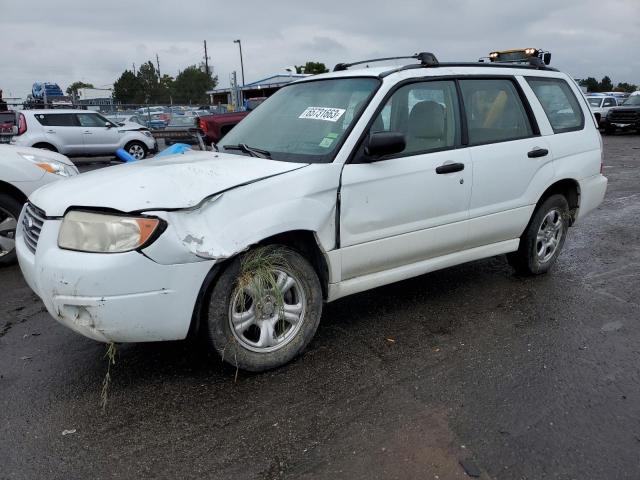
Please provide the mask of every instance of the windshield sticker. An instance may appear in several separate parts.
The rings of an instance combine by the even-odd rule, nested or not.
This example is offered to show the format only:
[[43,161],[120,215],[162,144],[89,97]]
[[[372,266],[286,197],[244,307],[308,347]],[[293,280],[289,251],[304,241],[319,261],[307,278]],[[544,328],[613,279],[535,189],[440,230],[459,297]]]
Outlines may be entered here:
[[323,139],[319,144],[320,147],[325,148],[329,148],[332,144],[334,142],[334,138],[331,138],[328,136],[324,138]]
[[314,119],[335,122],[345,113],[345,109],[325,107],[307,107],[298,118],[305,119]]

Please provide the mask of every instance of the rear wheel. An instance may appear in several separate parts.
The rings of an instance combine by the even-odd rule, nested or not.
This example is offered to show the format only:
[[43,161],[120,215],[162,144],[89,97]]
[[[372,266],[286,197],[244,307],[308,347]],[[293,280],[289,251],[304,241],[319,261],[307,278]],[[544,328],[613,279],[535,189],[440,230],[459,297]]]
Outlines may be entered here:
[[136,141],[132,141],[125,146],[125,150],[132,156],[137,160],[143,159],[148,155],[148,150],[146,146],[141,142]]
[[548,272],[555,262],[564,244],[569,226],[569,206],[565,197],[559,194],[555,194],[546,199],[535,211],[529,224],[520,239],[519,250],[508,255],[509,262],[519,273],[535,275]]
[[17,220],[23,205],[13,197],[4,194],[0,194],[0,268],[14,263],[16,259],[15,246],[15,236],[17,225]]
[[263,371],[284,365],[303,351],[313,337],[320,321],[322,306],[322,292],[319,280],[313,268],[307,260],[298,253],[286,247],[267,246],[252,250],[233,260],[216,281],[208,299],[208,312],[205,328],[209,343],[220,355],[224,361],[236,367],[250,371]]

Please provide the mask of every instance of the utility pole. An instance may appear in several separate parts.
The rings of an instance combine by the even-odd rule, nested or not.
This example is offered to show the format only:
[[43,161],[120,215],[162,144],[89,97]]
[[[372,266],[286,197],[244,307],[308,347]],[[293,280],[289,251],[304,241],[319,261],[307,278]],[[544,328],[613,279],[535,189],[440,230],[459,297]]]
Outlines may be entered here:
[[205,39],[204,42],[204,53],[205,67],[205,71],[208,77],[210,77],[208,63],[209,57],[207,53],[207,43]]
[[239,39],[235,40],[233,42],[238,44],[239,46],[240,58],[241,64],[242,84],[243,88],[245,85],[245,79],[244,75],[243,58],[242,51],[241,40]]
[[161,78],[160,67],[158,54],[156,53],[157,71],[159,80]]
[[136,70],[135,63],[132,63],[133,73],[135,76],[136,74]]

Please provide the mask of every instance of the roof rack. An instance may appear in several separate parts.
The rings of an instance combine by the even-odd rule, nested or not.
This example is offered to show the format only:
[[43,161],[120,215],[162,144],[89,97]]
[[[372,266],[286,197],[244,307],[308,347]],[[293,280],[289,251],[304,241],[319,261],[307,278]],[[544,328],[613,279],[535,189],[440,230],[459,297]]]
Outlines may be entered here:
[[369,63],[402,59],[415,59],[421,62],[415,66],[420,67],[434,67],[440,65],[435,55],[429,52],[421,52],[410,56],[387,57],[364,60],[350,63],[337,63],[332,71],[343,71],[353,66]]
[[[538,58],[532,58],[526,63],[504,62],[484,62],[480,61],[476,62],[443,62],[439,63],[434,67],[479,67],[502,68],[537,70],[558,71],[557,69],[546,65]],[[421,68],[425,67],[420,64],[410,64],[385,71],[380,74],[378,78],[383,78],[387,76],[401,71]]]

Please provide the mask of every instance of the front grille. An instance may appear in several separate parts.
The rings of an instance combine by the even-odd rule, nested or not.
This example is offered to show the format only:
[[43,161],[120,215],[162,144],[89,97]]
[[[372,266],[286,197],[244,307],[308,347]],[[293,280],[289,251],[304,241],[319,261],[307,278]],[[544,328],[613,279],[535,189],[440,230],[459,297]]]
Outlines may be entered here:
[[640,116],[638,112],[632,111],[613,111],[609,114],[608,118],[611,122],[618,123],[634,123],[640,120]]
[[27,203],[25,213],[22,222],[22,227],[24,235],[24,239],[27,246],[32,253],[35,253],[43,224],[46,219],[46,213],[31,203]]

